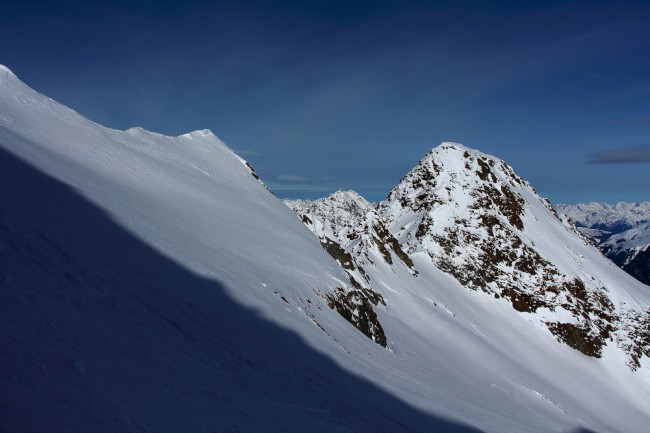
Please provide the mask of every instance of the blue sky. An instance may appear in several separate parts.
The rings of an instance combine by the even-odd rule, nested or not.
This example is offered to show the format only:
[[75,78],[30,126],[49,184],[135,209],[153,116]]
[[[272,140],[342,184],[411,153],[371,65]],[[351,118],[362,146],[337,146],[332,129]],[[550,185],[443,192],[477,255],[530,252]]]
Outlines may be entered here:
[[650,201],[650,3],[645,2],[382,2],[291,1],[273,2],[130,1],[126,2],[34,2],[26,1],[3,5],[0,15],[0,60],[29,85],[99,123],[122,130],[134,126],[173,135],[207,127],[252,163],[265,182],[281,197],[319,197],[340,188],[355,189],[370,200],[380,200],[428,150],[443,141],[456,141],[502,158],[554,203],[637,201]]

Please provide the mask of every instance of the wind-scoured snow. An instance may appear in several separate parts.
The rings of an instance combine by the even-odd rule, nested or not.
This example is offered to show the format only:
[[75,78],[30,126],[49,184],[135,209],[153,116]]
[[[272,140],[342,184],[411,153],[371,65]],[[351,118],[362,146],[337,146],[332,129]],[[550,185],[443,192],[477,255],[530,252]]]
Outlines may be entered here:
[[[389,228],[409,259],[357,231],[359,242],[339,243],[343,250],[362,254],[367,286],[385,300],[373,307],[386,336],[386,348],[369,339],[327,304],[327,294],[356,290],[349,277],[295,214],[262,185],[244,161],[208,130],[170,137],[136,128],[122,132],[102,127],[27,87],[3,67],[0,71],[0,145],[2,158],[0,208],[1,371],[0,428],[4,431],[137,431],[354,432],[443,431],[542,432],[561,431],[644,432],[650,423],[650,364],[645,356],[636,372],[627,367],[625,354],[613,343],[606,345],[601,359],[586,356],[564,344],[532,318],[513,309],[508,300],[462,286],[454,277],[431,263],[436,246],[406,248],[427,210],[419,214],[403,211],[398,197],[418,199],[414,189],[393,195],[379,212],[356,195],[341,195],[338,215],[357,224]],[[606,260],[567,225],[543,221],[554,214],[545,202],[539,201],[528,184],[518,185],[504,168],[496,176],[520,193],[527,207],[519,223],[506,212],[494,216],[567,276],[584,279],[606,288],[614,304],[648,308],[647,296],[640,285]],[[462,215],[472,196],[441,185],[436,195],[450,200],[439,205],[444,216]],[[356,231],[330,225],[331,217],[314,208],[312,224],[336,241]],[[431,220],[430,228],[445,229],[443,218]],[[450,168],[444,182],[460,180]],[[450,156],[446,167],[464,166]],[[458,152],[481,156],[470,149],[457,147]]]

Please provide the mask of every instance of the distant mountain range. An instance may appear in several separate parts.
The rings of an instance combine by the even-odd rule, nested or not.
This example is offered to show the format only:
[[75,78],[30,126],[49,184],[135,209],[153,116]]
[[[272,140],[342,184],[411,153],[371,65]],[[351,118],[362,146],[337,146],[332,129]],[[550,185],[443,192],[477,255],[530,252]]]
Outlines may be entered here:
[[251,166],[206,129],[172,137],[136,128],[121,131],[103,127],[26,86],[8,69],[0,65],[0,388],[0,431],[313,432],[587,432],[646,432],[650,421],[650,291],[606,258],[504,161],[456,143],[444,143],[430,150],[376,206],[353,191],[340,191],[317,201],[282,201],[269,192]]
[[620,202],[614,205],[598,202],[573,205],[560,204],[555,207],[560,212],[567,215],[576,225],[579,231],[597,245],[606,256],[631,275],[646,284],[650,285],[650,202],[630,203]]

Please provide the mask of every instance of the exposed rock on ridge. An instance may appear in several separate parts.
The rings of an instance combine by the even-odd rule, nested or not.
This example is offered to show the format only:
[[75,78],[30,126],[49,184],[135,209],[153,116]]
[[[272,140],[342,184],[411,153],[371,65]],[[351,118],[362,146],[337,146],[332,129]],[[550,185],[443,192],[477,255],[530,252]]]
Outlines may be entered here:
[[646,313],[636,310],[620,310],[611,300],[605,284],[582,271],[581,254],[565,250],[564,265],[558,265],[558,258],[536,244],[547,242],[545,231],[548,227],[586,247],[588,242],[571,222],[562,219],[545,199],[540,198],[530,184],[517,176],[505,162],[455,143],[444,143],[429,152],[390,192],[386,200],[374,207],[353,191],[339,191],[327,198],[314,201],[292,201],[286,202],[320,239],[323,246],[347,272],[354,286],[374,294],[372,276],[376,266],[407,266],[413,276],[419,273],[410,256],[423,254],[436,267],[451,275],[467,288],[484,292],[498,299],[506,298],[515,310],[524,313],[547,329],[560,341],[588,356],[601,357],[605,346],[616,339],[618,345],[628,355],[628,365],[634,369],[643,355],[648,356],[645,343],[650,337]]
[[525,192],[534,197],[550,211],[550,204],[536,196],[530,184],[514,174],[513,170],[502,161],[454,143],[444,143],[431,151],[390,192],[387,199],[380,206],[381,213],[390,223],[390,227],[409,253],[419,252],[427,254],[436,266],[452,275],[468,288],[487,292],[497,298],[506,296],[518,312],[534,313],[541,307],[551,311],[564,310],[574,317],[571,323],[548,321],[548,329],[562,341],[588,355],[599,357],[606,340],[612,331],[615,318],[614,310],[603,287],[587,286],[580,279],[563,274],[555,265],[541,255],[533,243],[522,237],[526,207]]
[[382,262],[388,266],[398,265],[407,267],[416,275],[412,261],[386,227],[383,220],[372,205],[354,191],[337,191],[329,197],[314,201],[298,200],[284,201],[318,237],[322,246],[339,264],[347,273],[351,284],[355,287],[355,291],[338,294],[327,298],[328,304],[375,342],[383,346],[387,345],[385,335],[372,306],[385,305],[383,297],[373,289],[369,268],[377,266]]
[[356,287],[369,285],[370,281],[366,268],[370,266],[377,266],[379,260],[388,265],[397,265],[406,266],[415,274],[413,262],[402,249],[397,240],[388,229],[385,222],[374,207],[356,192],[339,190],[327,198],[312,201],[296,200],[285,202],[319,238],[322,245],[328,252],[347,272]]

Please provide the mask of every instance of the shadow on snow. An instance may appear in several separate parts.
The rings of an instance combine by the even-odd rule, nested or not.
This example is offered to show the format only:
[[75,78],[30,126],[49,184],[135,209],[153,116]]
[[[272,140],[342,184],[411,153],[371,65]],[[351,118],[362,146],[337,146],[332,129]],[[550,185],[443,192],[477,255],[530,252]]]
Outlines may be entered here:
[[309,347],[298,335],[277,326],[230,299],[218,282],[201,278],[152,249],[120,227],[108,215],[67,186],[0,150],[0,432],[40,431],[273,432],[476,432],[473,428],[424,414],[366,381],[338,367],[333,361]]

